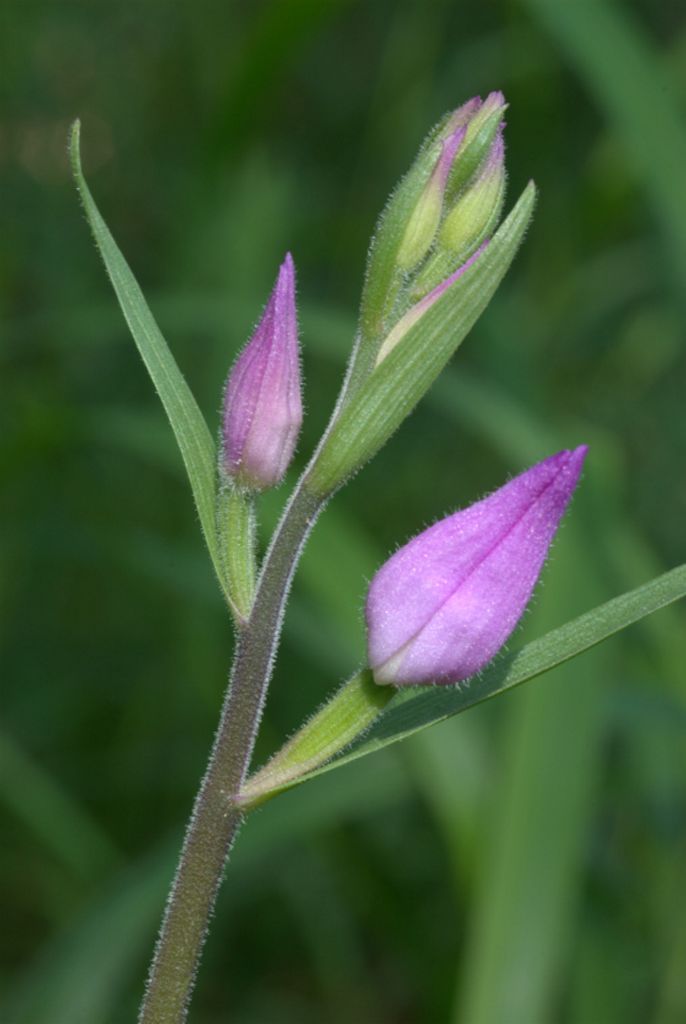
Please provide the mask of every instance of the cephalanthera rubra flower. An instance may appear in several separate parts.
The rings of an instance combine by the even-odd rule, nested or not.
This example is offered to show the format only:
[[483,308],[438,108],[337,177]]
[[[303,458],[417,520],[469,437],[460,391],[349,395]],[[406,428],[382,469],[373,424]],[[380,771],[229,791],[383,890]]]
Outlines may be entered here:
[[282,479],[292,458],[302,421],[301,381],[295,300],[295,272],[292,256],[288,252],[280,268],[277,280],[261,319],[250,340],[239,356],[229,376],[225,390],[223,414],[223,466],[227,473],[241,484],[253,490],[261,490],[275,485]]
[[432,683],[451,684],[468,678],[490,661],[507,640],[525,609],[562,516],[576,486],[587,450],[585,445],[570,451],[566,450],[540,462],[482,500],[434,524],[395,553],[373,577],[366,604],[369,663],[377,683],[399,686]]

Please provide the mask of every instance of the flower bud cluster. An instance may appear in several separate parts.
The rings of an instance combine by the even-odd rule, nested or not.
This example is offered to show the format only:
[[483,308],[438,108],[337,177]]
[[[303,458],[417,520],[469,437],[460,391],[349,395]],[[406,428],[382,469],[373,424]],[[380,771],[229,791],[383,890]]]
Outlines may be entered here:
[[403,277],[403,283],[394,298],[393,315],[385,322],[386,334],[380,341],[376,365],[393,349],[407,331],[469,264],[470,257],[477,253],[496,228],[501,214],[505,191],[503,120],[506,105],[502,92],[493,92],[483,101],[477,96],[459,108],[449,117],[433,141],[434,161],[425,184],[407,217],[403,236],[395,257],[396,268]]

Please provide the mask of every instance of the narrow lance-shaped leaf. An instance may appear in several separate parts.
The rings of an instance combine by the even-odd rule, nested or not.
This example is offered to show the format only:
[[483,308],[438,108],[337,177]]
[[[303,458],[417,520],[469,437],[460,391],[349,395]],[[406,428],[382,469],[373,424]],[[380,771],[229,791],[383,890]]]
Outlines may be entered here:
[[[532,679],[581,654],[632,624],[686,595],[686,568],[684,564],[588,612],[526,645],[514,654],[499,657],[478,676],[456,687],[426,688],[409,688],[396,692],[384,710],[379,714],[373,679],[370,670],[358,674],[340,688],[328,704],[303,726],[257,775],[248,780],[244,793],[256,801],[376,751]],[[345,724],[338,750],[350,744],[355,725],[344,709],[355,706],[359,717],[358,739],[349,750],[331,758],[336,743],[330,727],[337,713]],[[299,750],[308,751],[299,764],[293,754]],[[319,748],[320,767],[311,766]],[[325,722],[326,728],[318,735],[318,722]]]
[[228,597],[218,549],[215,515],[216,479],[216,449],[209,429],[197,403],[152,315],[140,288],[99,212],[83,175],[80,156],[80,124],[77,120],[72,129],[70,151],[73,171],[88,221],[128,326],[164,407],[173,430],[186,468],[202,529],[215,570],[225,593]]
[[221,483],[217,495],[217,537],[222,560],[223,574],[233,605],[238,626],[244,624],[249,617],[255,593],[257,569],[256,548],[256,525],[253,495],[234,485],[232,481],[228,480]]

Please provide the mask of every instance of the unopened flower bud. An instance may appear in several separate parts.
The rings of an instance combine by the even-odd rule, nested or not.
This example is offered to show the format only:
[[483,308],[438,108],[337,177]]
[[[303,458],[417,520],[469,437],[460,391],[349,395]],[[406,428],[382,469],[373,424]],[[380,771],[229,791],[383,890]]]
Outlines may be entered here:
[[526,608],[562,516],[576,486],[587,450],[583,445],[571,451],[563,451],[535,465],[486,498],[434,524],[395,553],[373,578],[366,603],[369,663],[377,683],[394,685],[449,684],[467,679],[489,662],[505,643]]
[[466,270],[470,267],[485,248],[485,243],[480,249],[419,301],[412,306],[397,322],[382,342],[376,357],[375,366],[379,365],[397,345],[410,329],[424,314]]
[[496,91],[490,93],[471,115],[466,126],[467,130],[458,161],[454,162],[446,189],[445,205],[450,206],[478,172],[491,150],[494,140],[504,127],[503,115],[508,107],[502,92]]
[[409,219],[396,260],[398,266],[405,270],[411,270],[423,259],[433,243],[442,213],[445,189],[452,166],[466,133],[466,128],[458,127],[443,142],[440,154],[429,179]]
[[468,125],[481,107],[483,102],[479,96],[474,96],[453,111],[449,117],[446,125],[443,131],[449,134],[458,129]]
[[469,119],[466,142],[470,143],[476,138],[485,125],[495,118],[497,124],[500,120],[508,107],[504,95],[499,89],[490,93],[476,111]]
[[455,254],[462,254],[482,241],[486,234],[492,230],[501,212],[505,186],[504,141],[500,131],[493,143],[488,157],[474,182],[459,199],[447,215],[440,231],[440,245]]
[[501,214],[504,199],[506,178],[502,130],[498,130],[487,158],[472,183],[460,196],[446,215],[438,235],[436,250],[412,286],[412,296],[421,296],[447,275],[454,266],[463,262],[493,233]]
[[231,370],[225,390],[223,413],[223,469],[241,485],[253,490],[261,490],[280,483],[292,458],[302,421],[301,385],[295,297],[295,274],[293,261],[289,252],[280,268],[277,280],[259,324]]

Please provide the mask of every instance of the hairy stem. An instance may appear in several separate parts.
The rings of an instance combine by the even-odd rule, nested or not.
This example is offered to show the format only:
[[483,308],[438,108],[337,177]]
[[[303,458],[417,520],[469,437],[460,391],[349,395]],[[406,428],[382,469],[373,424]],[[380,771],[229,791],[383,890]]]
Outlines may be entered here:
[[200,956],[229,851],[244,818],[236,799],[246,776],[265,700],[291,579],[305,540],[325,501],[310,495],[302,484],[294,492],[267,553],[250,616],[239,638],[232,673],[208,766],[195,802],[158,940],[139,1017],[140,1024],[180,1024],[185,1020]]

